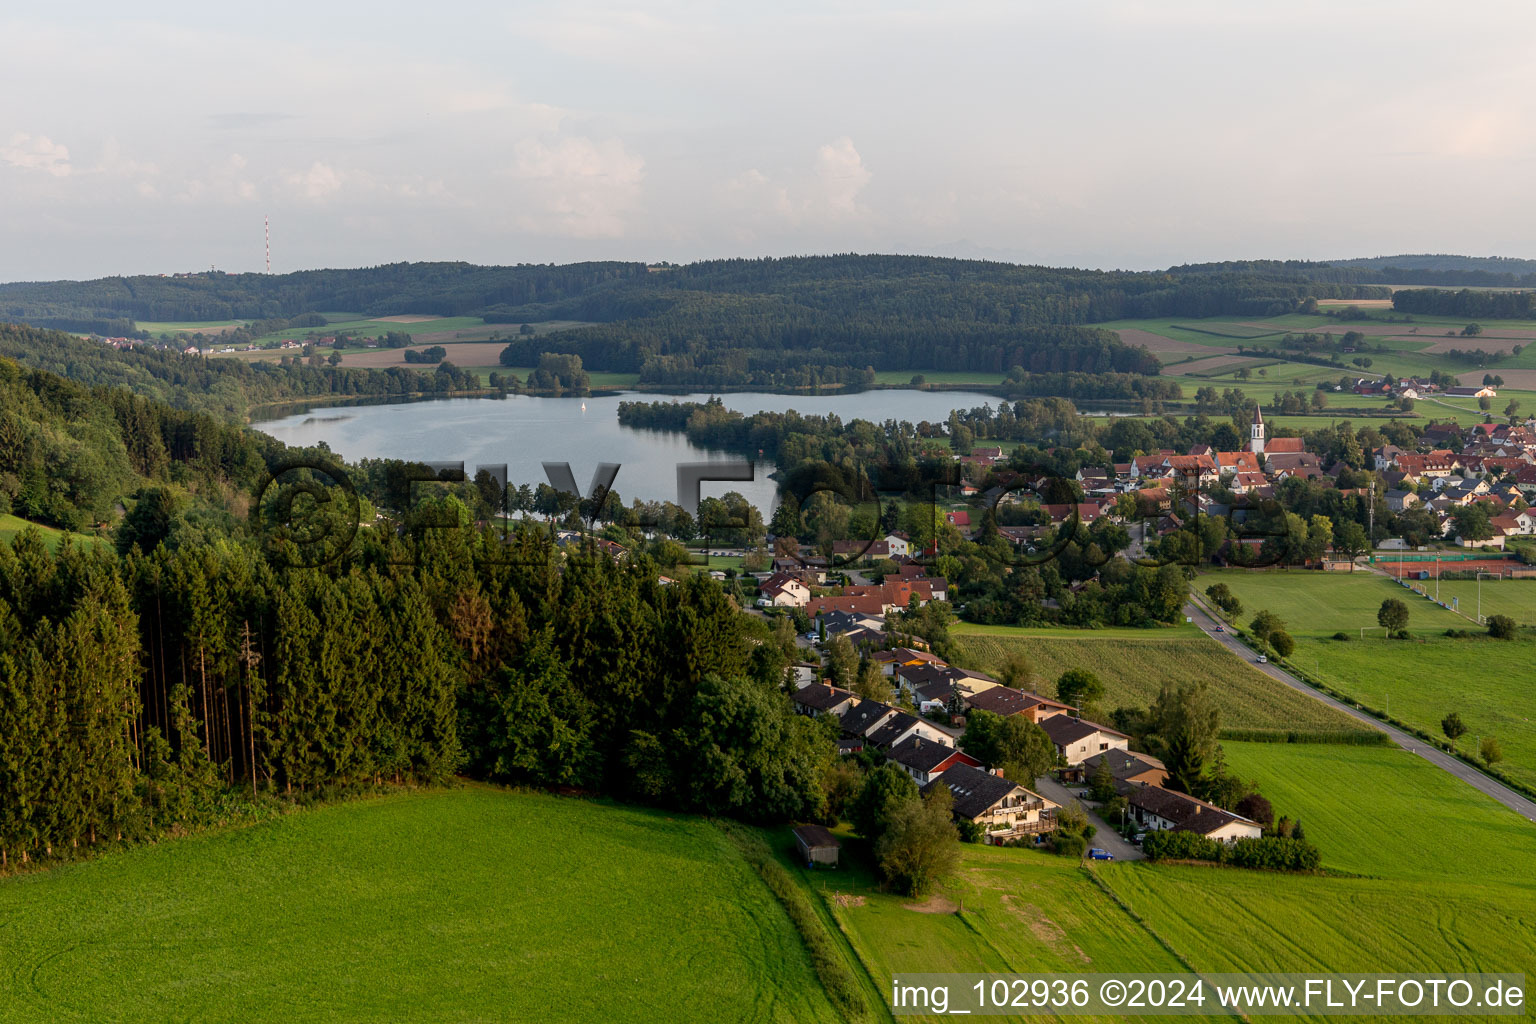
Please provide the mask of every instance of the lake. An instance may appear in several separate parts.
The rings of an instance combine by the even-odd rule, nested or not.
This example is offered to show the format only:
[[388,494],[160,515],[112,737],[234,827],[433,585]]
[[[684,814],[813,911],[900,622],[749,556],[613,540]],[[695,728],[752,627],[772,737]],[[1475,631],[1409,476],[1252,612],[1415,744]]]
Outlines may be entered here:
[[[344,459],[389,458],[428,462],[462,462],[471,476],[479,466],[507,466],[508,479],[517,484],[545,482],[544,462],[568,462],[578,484],[585,491],[599,462],[621,465],[613,486],[627,505],[632,499],[677,501],[676,467],[679,463],[734,460],[734,456],[695,447],[681,434],[628,428],[618,424],[617,410],[620,400],[705,402],[711,394],[668,395],[629,391],[578,397],[509,396],[437,399],[417,402],[317,407],[253,426],[292,446],[308,447],[323,443]],[[750,392],[719,394],[725,407],[745,413],[796,410],[805,414],[836,414],[843,419],[944,421],[952,410],[1000,404],[1001,398],[980,393],[887,389],[846,394],[802,395]],[[758,459],[752,482],[705,482],[701,496],[719,496],[736,489],[767,516],[775,504],[772,462]]]

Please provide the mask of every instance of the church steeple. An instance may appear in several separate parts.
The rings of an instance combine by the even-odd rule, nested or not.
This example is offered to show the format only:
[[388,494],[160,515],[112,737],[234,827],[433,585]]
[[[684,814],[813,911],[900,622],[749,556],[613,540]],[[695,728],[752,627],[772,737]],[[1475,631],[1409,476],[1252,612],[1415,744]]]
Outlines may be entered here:
[[1252,422],[1250,440],[1250,449],[1253,454],[1263,454],[1265,446],[1265,429],[1260,408],[1256,403]]

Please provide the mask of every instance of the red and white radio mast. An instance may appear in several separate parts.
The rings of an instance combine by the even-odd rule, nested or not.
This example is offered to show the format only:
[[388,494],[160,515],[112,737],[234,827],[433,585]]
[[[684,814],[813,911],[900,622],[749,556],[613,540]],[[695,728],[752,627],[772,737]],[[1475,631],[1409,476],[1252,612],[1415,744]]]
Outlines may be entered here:
[[266,273],[270,275],[272,271],[271,265],[270,244],[270,220],[269,216],[264,216],[265,241],[266,263]]

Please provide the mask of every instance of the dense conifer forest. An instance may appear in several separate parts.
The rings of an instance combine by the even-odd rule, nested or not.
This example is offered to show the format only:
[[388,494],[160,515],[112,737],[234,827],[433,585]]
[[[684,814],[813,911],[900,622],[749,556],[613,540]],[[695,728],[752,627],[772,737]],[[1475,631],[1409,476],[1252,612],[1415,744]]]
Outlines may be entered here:
[[530,526],[508,536],[455,519],[445,531],[439,513],[463,508],[445,497],[403,510],[389,507],[391,467],[360,467],[360,487],[385,504],[379,516],[360,498],[362,526],[337,557],[317,566],[296,555],[295,542],[265,529],[274,499],[262,485],[268,471],[297,456],[331,462],[324,452],[296,453],[261,435],[117,390],[94,389],[0,359],[0,476],[23,512],[70,523],[131,505],[115,532],[115,547],[61,543],[53,554],[35,530],[0,548],[0,865],[65,854],[106,841],[147,837],[225,816],[232,801],[308,799],[342,789],[406,780],[438,781],[452,774],[609,793],[658,804],[766,820],[818,816],[825,809],[821,778],[836,749],[824,726],[793,714],[779,690],[793,635],[747,619],[726,591],[702,575],[667,584],[643,551],[625,563],[561,552],[546,531]]

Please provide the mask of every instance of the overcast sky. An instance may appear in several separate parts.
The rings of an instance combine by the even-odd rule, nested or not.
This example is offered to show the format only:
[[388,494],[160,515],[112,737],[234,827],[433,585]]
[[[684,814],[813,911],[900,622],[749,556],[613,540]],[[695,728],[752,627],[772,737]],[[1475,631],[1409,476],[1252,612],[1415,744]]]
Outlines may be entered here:
[[274,271],[442,258],[497,263],[624,259],[685,261],[715,256],[847,251],[919,252],[1066,265],[1144,268],[1208,259],[1439,252],[1536,257],[1536,4],[1511,2],[1238,0],[709,4],[378,2],[77,3],[0,17],[0,280],[263,267],[262,216],[271,215]]

